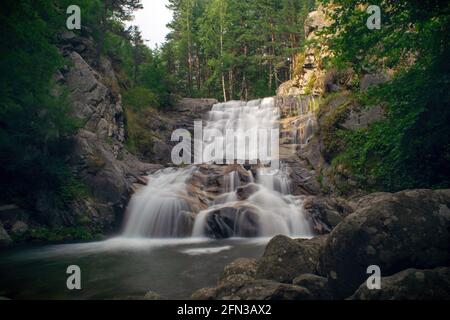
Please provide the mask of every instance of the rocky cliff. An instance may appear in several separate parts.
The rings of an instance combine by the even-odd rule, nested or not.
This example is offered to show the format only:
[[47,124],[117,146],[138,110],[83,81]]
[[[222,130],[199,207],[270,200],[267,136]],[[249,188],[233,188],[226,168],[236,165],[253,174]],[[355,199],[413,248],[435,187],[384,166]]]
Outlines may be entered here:
[[146,183],[141,177],[161,167],[139,161],[125,149],[125,129],[124,112],[117,80],[111,62],[104,56],[97,62],[93,40],[88,35],[80,36],[67,32],[60,35],[58,45],[68,64],[55,75],[59,87],[54,90],[56,95],[66,93],[72,106],[73,116],[79,119],[83,125],[72,139],[72,151],[66,160],[69,164],[75,177],[87,188],[87,195],[73,201],[66,207],[56,206],[51,200],[49,195],[42,193],[34,207],[36,211],[28,212],[14,205],[2,207],[0,216],[4,227],[0,231],[5,243],[8,239],[19,237],[28,231],[39,228],[59,229],[69,227],[83,227],[91,233],[107,234],[117,231],[120,226],[125,207],[133,190],[133,185]]

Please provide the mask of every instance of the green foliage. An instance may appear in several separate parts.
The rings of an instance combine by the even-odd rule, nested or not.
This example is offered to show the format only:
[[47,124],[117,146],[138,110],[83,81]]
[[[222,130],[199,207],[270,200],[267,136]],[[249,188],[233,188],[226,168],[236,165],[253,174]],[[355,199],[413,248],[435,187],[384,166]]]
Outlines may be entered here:
[[382,9],[382,30],[369,30],[365,23],[368,16],[363,9],[365,5],[363,1],[342,0],[333,2],[336,6],[334,16],[335,22],[327,32],[334,34],[329,45],[335,52],[334,66],[350,66],[358,71],[380,72],[389,67],[394,73],[393,79],[389,82],[374,88],[361,97],[361,103],[366,106],[383,105],[386,111],[386,120],[373,124],[369,128],[353,131],[338,129],[334,133],[343,145],[333,152],[333,164],[335,168],[345,167],[359,183],[360,187],[393,191],[409,188],[442,188],[450,186],[450,124],[449,61],[448,33],[450,29],[449,3],[434,0],[424,1],[375,1],[370,4],[379,4]]
[[168,41],[162,49],[168,73],[176,76],[178,92],[182,95],[196,97],[209,96],[223,100],[242,99],[247,100],[253,98],[274,95],[277,88],[282,82],[290,79],[294,71],[294,56],[303,45],[304,41],[303,23],[309,11],[314,8],[315,0],[250,0],[246,1],[236,0],[170,0],[170,8],[174,13],[174,18],[169,27],[173,30],[168,36]]
[[126,110],[127,124],[127,139],[126,146],[129,151],[139,156],[144,159],[150,159],[153,155],[153,149],[154,135],[152,130],[147,125],[156,119],[152,116],[154,111],[147,109],[148,110],[143,110],[138,113],[129,108]]
[[[13,201],[19,197],[33,203],[36,192],[43,190],[53,191],[57,194],[67,186],[66,180],[69,175],[64,158],[69,150],[71,145],[69,137],[78,129],[79,122],[69,116],[70,107],[65,100],[65,94],[55,94],[55,85],[52,81],[53,75],[64,62],[54,44],[56,35],[62,21],[60,11],[51,1],[12,1],[6,0],[1,3],[0,25],[2,30],[0,58],[0,183],[1,201]],[[65,201],[71,192],[64,192]]]
[[94,234],[88,229],[84,227],[64,227],[52,229],[41,227],[32,228],[24,233],[17,236],[12,240],[20,242],[22,241],[43,242],[54,242],[81,241],[88,241],[99,240],[100,238],[99,234]]
[[129,90],[124,93],[123,97],[123,101],[126,107],[133,109],[133,111],[141,111],[146,108],[153,106],[159,106],[156,95],[150,90],[145,87],[141,87],[139,86]]

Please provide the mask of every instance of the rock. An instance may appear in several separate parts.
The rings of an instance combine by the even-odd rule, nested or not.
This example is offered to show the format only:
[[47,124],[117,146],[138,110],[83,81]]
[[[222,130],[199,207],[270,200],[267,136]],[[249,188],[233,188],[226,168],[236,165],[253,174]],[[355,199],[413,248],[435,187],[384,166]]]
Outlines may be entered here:
[[245,200],[249,199],[248,198],[259,190],[259,186],[251,183],[244,186],[238,188],[236,192],[238,199],[242,201]]
[[293,279],[292,284],[302,287],[306,289],[310,292],[312,299],[317,300],[325,300],[332,299],[331,293],[329,291],[327,278],[312,274],[303,274]]
[[198,290],[191,295],[191,299],[194,300],[215,300],[217,295],[216,289],[214,288],[203,288]]
[[306,19],[304,24],[305,32],[305,36],[308,37],[311,33],[321,29],[329,25],[329,22],[328,22],[324,13],[322,10],[317,10],[309,13]]
[[174,107],[175,110],[179,112],[197,112],[202,113],[210,111],[213,105],[218,103],[218,100],[214,99],[208,99],[202,98],[204,99],[194,98],[183,98],[177,102]]
[[155,139],[153,143],[153,160],[163,163],[169,163],[171,159],[171,154],[172,148],[166,143],[159,139]]
[[[90,42],[68,33],[61,35],[61,39],[64,53],[71,64],[67,69],[61,71],[69,93],[68,97],[73,106],[73,115],[81,120],[84,124],[75,137],[69,163],[75,176],[86,185],[91,196],[90,199],[80,199],[71,204],[69,210],[61,210],[53,205],[46,195],[42,195],[37,204],[38,215],[43,223],[53,226],[61,226],[74,225],[79,217],[84,217],[84,225],[96,232],[109,233],[120,227],[122,217],[130,196],[133,192],[135,183],[140,181],[140,177],[153,172],[162,166],[142,163],[124,149],[125,135],[125,124],[121,98],[119,92],[119,86],[111,62],[105,57],[93,68],[94,63],[88,53],[91,51]],[[79,44],[88,47],[81,52]]]
[[285,284],[263,279],[261,280],[256,279],[243,275],[232,275],[220,281],[218,286],[214,290],[214,299],[221,300],[305,300],[310,298],[310,292],[304,288],[290,284]]
[[340,70],[332,68],[326,72],[323,79],[324,85],[324,90],[326,93],[337,92],[343,90],[351,90],[353,86],[352,82],[355,77],[355,72],[351,68],[343,69],[345,70]]
[[384,111],[381,106],[372,106],[374,107],[369,107],[362,110],[356,110],[352,109],[346,121],[341,125],[345,128],[351,130],[355,130],[359,129],[366,128],[371,124],[378,121],[385,119]]
[[382,275],[388,276],[408,268],[431,268],[450,265],[450,190],[410,190],[393,194],[387,193],[380,193],[364,198],[359,201],[358,209],[350,215],[333,230],[329,236],[320,258],[319,269],[320,274],[328,277],[331,289],[338,298],[345,298],[352,294],[367,277],[366,270],[371,265],[378,265],[381,269]]
[[348,215],[353,209],[342,200],[341,201],[333,198],[329,198],[319,197],[310,196],[305,198],[303,204],[305,213],[307,213],[311,219],[314,231],[318,234],[323,234],[328,233],[338,225],[342,221],[344,216]]
[[408,269],[400,272],[388,277],[381,277],[381,290],[369,290],[364,282],[353,295],[348,299],[353,300],[450,300],[450,267],[443,267],[430,270]]
[[205,220],[205,235],[211,238],[220,239],[229,238],[234,236],[237,237],[257,237],[259,233],[259,218],[257,212],[258,209],[250,205],[245,205],[239,204],[232,207],[226,205],[218,209],[213,210],[207,213]]
[[362,78],[360,82],[360,88],[361,92],[366,91],[369,87],[377,85],[385,82],[389,80],[389,76],[382,74],[367,74],[362,77]]
[[260,279],[268,279],[285,283],[292,283],[293,278],[305,273],[316,273],[319,256],[321,249],[325,242],[326,236],[317,237],[309,240],[301,239],[293,239],[280,235],[272,239],[267,246],[263,256],[259,259],[256,273],[256,277]]
[[0,246],[4,245],[8,245],[8,244],[12,243],[12,240],[9,235],[3,227],[3,226],[0,222]]
[[155,292],[151,291],[149,291],[145,294],[144,299],[145,300],[167,300],[167,299],[163,297],[159,294]]
[[28,226],[25,222],[21,221],[16,221],[18,222],[15,222],[11,229],[11,233],[16,236],[18,236],[23,234],[28,231],[29,227]]
[[241,258],[234,261],[230,264],[225,267],[221,279],[223,279],[236,274],[241,274],[250,277],[255,277],[256,273],[257,264],[257,260],[255,259]]

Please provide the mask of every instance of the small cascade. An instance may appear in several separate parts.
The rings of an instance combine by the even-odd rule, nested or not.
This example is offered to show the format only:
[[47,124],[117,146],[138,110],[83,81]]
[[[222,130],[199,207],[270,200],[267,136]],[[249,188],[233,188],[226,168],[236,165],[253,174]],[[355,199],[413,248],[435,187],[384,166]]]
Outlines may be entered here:
[[[225,160],[212,152],[217,144],[224,147],[223,150],[233,150],[236,156],[233,160],[244,161],[253,161],[258,160],[258,144],[250,145],[248,150],[238,150],[237,144],[231,140],[225,140],[227,135],[231,133],[237,137],[246,136],[247,133],[262,130],[276,129],[278,126],[279,112],[275,105],[274,97],[254,100],[248,102],[236,101],[231,101],[214,105],[208,116],[208,120],[204,129],[204,136],[203,159],[205,163]],[[220,138],[216,137],[220,134]]]
[[189,219],[190,206],[187,200],[188,196],[187,191],[187,181],[195,170],[195,166],[187,169],[182,169],[168,168],[160,171],[150,176],[148,185],[134,194],[127,208],[127,217],[123,234],[126,237],[146,237],[153,238],[178,237],[186,235],[189,231],[185,230]]
[[288,175],[286,166],[282,166],[280,169],[274,172],[269,168],[262,167],[258,169],[258,174],[257,179],[259,184],[263,185],[266,188],[280,193],[283,195],[287,195],[291,193],[290,180]]
[[226,195],[226,201],[224,202],[230,202],[237,201],[237,197],[235,192],[240,185],[240,180],[239,175],[237,171],[231,171],[231,172],[224,176],[224,181],[225,189],[224,191]]

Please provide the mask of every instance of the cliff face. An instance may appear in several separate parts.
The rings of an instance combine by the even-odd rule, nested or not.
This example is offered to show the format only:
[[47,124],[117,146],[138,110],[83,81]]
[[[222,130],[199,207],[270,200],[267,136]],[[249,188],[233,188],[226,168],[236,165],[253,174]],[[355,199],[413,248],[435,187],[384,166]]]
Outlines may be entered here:
[[332,69],[326,69],[323,62],[326,58],[332,57],[333,53],[327,46],[327,35],[322,35],[318,33],[331,24],[329,8],[321,7],[310,13],[305,21],[306,46],[304,52],[298,55],[296,72],[293,79],[282,84],[277,91],[277,104],[281,111],[282,117],[281,125],[282,139],[281,149],[290,151],[289,156],[281,160],[293,163],[301,163],[302,168],[308,167],[312,169],[308,173],[304,169],[300,179],[294,174],[293,179],[304,186],[304,181],[308,181],[309,187],[305,189],[311,194],[333,194],[340,189],[344,189],[351,194],[360,194],[365,192],[354,188],[354,182],[348,172],[339,168],[331,168],[330,164],[340,146],[340,138],[335,134],[338,127],[347,130],[356,130],[367,127],[371,124],[384,118],[384,109],[380,106],[361,106],[354,97],[354,92],[367,90],[369,87],[386,81],[389,77],[379,74],[366,74],[358,75],[351,69],[342,70]]
[[320,6],[317,10],[309,13],[304,25],[306,41],[307,45],[303,53],[298,54],[296,58],[296,65],[297,65],[293,79],[282,84],[277,91],[277,96],[289,96],[313,94],[314,95],[319,95],[324,93],[324,88],[323,81],[325,74],[322,65],[322,60],[330,55],[328,48],[324,43],[317,33],[326,27],[330,25],[330,21],[327,17],[327,10]]
[[54,76],[58,85],[53,94],[66,94],[71,105],[73,116],[79,119],[82,126],[72,140],[72,150],[66,159],[73,174],[86,188],[86,194],[62,207],[52,201],[51,195],[41,192],[32,212],[20,208],[14,205],[0,207],[0,237],[8,243],[12,239],[20,238],[34,230],[59,230],[63,228],[81,228],[91,234],[106,234],[118,231],[127,202],[137,184],[145,184],[143,176],[161,167],[140,162],[124,148],[125,138],[125,127],[124,112],[116,78],[110,61],[104,57],[97,63],[93,39],[88,36],[79,37],[72,33],[64,33],[59,36],[58,46],[68,64]]

